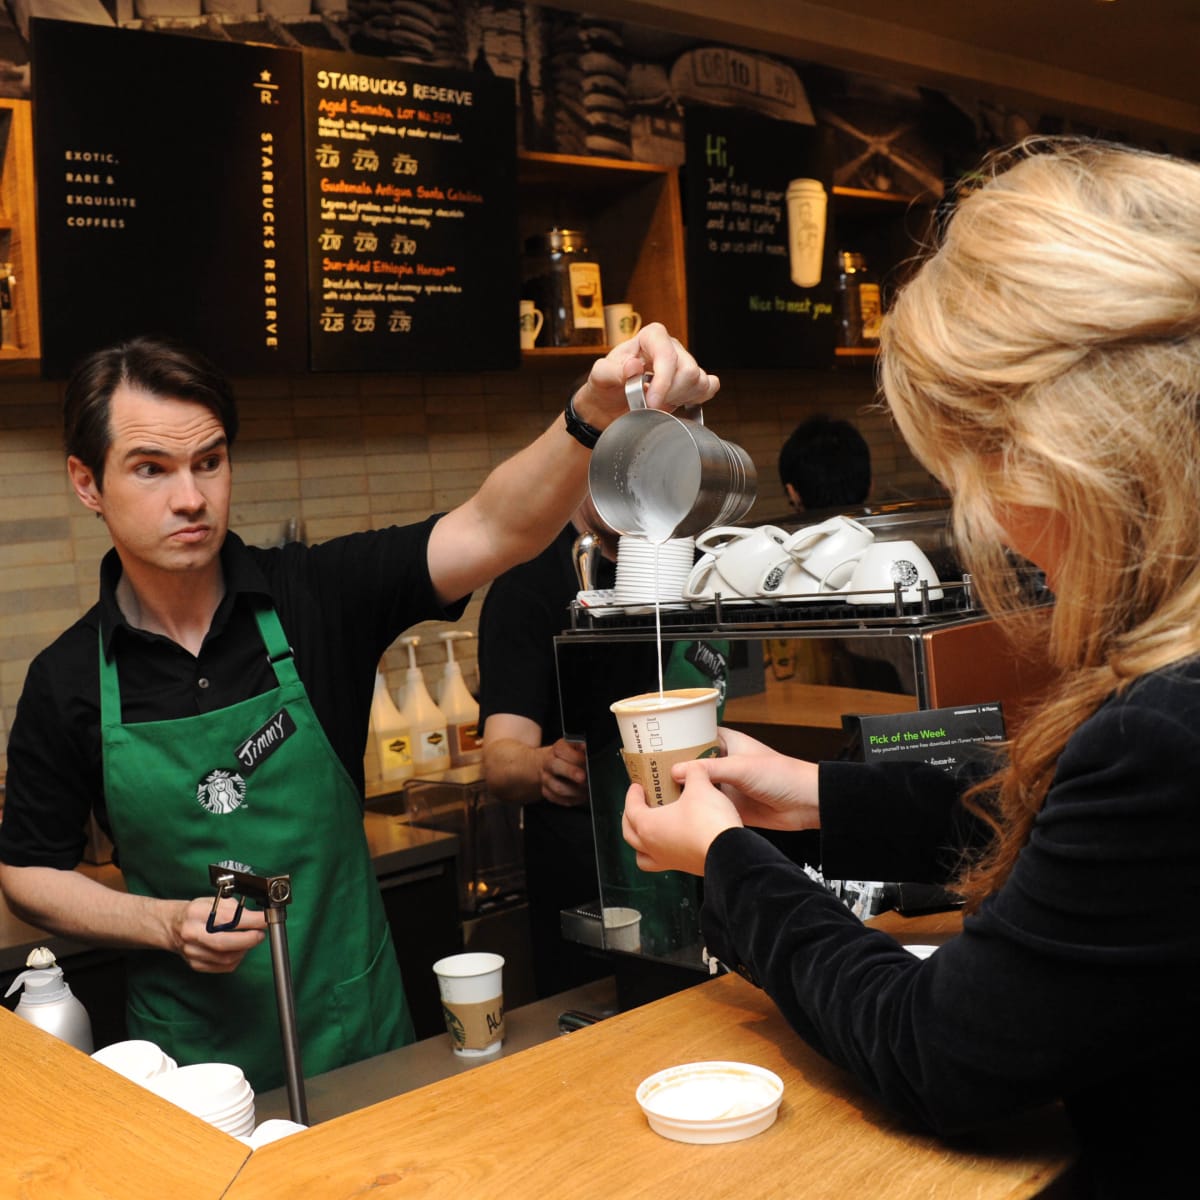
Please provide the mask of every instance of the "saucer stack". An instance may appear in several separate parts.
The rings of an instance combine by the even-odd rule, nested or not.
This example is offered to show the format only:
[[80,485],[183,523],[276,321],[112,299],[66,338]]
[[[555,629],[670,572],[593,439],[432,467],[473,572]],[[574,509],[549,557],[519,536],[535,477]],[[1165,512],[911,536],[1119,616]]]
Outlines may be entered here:
[[135,1039],[113,1043],[94,1052],[92,1058],[129,1079],[140,1083],[176,1068],[178,1063],[153,1042]]
[[615,588],[615,597],[618,604],[645,604],[680,601],[693,564],[695,543],[693,538],[673,539],[657,545],[639,537],[624,535],[619,540]]
[[147,1089],[214,1126],[234,1136],[250,1136],[255,1130],[255,1115],[254,1092],[240,1068],[233,1064],[203,1063],[176,1068],[142,1082]]

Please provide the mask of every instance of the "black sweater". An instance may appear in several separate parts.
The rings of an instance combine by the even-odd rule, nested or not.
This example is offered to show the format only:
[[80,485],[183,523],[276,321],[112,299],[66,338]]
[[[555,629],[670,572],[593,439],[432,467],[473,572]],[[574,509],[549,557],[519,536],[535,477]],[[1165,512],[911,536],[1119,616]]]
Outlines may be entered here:
[[[1094,1195],[1118,1197],[1152,1196],[1195,1176],[1192,1128],[1200,1119],[1200,664],[1194,660],[1143,678],[1081,725],[1065,747],[1043,809],[1007,883],[964,922],[963,933],[924,962],[906,953],[888,934],[865,927],[776,847],[751,830],[729,830],[715,840],[707,856],[703,926],[709,952],[766,989],[796,1031],[890,1108],[919,1126],[947,1136],[1061,1098],[1075,1126]],[[927,766],[830,764],[820,766],[821,866],[827,877],[942,881],[969,829],[952,776]]]

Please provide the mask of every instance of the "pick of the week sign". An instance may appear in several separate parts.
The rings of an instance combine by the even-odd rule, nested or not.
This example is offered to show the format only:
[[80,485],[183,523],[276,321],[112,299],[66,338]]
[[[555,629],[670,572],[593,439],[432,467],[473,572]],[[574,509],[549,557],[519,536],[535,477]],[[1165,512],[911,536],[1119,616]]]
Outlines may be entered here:
[[978,758],[987,744],[1003,741],[1005,733],[1002,705],[998,702],[985,702],[971,705],[885,715],[859,717],[864,759],[868,762],[897,760],[920,761],[954,772],[965,760]]

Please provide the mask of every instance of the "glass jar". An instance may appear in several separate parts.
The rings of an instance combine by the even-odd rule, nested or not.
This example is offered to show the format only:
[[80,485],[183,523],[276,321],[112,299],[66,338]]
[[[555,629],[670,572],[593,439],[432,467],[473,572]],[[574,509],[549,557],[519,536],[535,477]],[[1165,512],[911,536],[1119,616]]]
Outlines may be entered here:
[[554,347],[602,345],[605,338],[603,304],[599,265],[590,258],[583,231],[556,228],[527,239],[522,297],[533,300],[544,316],[543,327],[534,345]]
[[882,309],[880,288],[861,253],[842,250],[839,254],[838,292],[839,296],[839,345],[846,347],[878,346]]

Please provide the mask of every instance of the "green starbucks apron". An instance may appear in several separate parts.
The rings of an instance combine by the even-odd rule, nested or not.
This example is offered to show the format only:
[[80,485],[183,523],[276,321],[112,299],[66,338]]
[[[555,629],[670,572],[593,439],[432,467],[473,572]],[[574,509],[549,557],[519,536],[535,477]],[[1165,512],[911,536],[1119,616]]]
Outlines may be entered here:
[[[100,650],[103,769],[107,806],[128,887],[135,894],[184,900],[215,893],[207,871],[210,863],[237,862],[263,873],[290,873],[294,890],[285,921],[304,1074],[311,1075],[406,1044],[415,1036],[365,837],[358,793],[316,719],[276,613],[268,606],[255,616],[279,686],[261,695],[210,713],[167,721],[122,724],[117,666]],[[248,953],[232,974],[195,973],[180,956],[161,950],[128,955],[128,1036],[154,1041],[181,1064],[222,1060],[240,1065],[257,1092],[283,1084],[284,1070],[269,944],[265,941]]]

